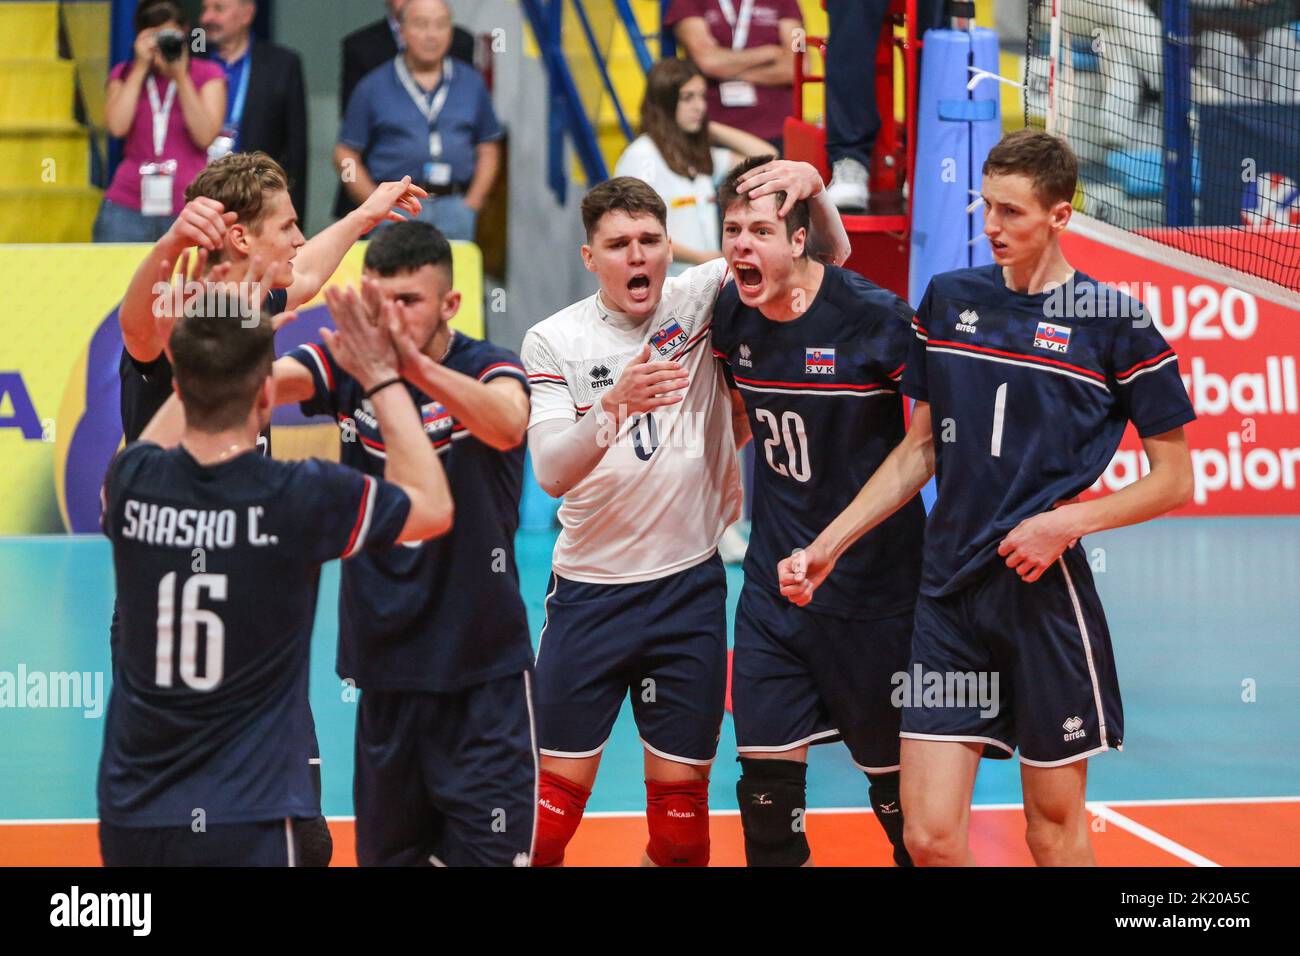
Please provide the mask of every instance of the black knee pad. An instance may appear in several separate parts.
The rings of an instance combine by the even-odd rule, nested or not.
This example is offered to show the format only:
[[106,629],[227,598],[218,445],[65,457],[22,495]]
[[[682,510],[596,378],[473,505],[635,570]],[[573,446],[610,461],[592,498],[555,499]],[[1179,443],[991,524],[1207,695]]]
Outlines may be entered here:
[[325,818],[321,816],[314,819],[302,819],[295,821],[294,830],[298,854],[297,865],[301,867],[327,867],[332,859],[332,837]]
[[866,774],[869,782],[869,797],[876,818],[893,846],[893,858],[896,865],[902,867],[911,867],[913,864],[904,842],[904,820],[900,800],[900,775],[898,771],[881,774]]
[[737,796],[743,828],[747,862],[749,866],[770,866],[801,867],[811,856],[803,823],[806,804],[806,764],[797,761],[774,759],[748,759],[743,757],[739,759],[743,773],[737,784]]

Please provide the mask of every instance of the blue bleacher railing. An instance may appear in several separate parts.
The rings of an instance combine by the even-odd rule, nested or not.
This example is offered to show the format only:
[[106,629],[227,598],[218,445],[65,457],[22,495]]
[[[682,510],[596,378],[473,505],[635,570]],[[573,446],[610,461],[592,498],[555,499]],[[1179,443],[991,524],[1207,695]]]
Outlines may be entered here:
[[[609,170],[599,146],[595,117],[588,114],[563,47],[563,17],[565,0],[521,0],[521,5],[536,40],[547,73],[549,92],[547,185],[562,204],[567,194],[568,175],[564,145],[571,142],[588,183],[595,184],[609,178]],[[622,134],[630,141],[635,135],[629,111],[619,97],[609,72],[605,51],[601,49],[584,0],[567,0],[573,7],[591,58],[598,72],[603,89],[610,96]],[[629,0],[613,0],[618,23],[627,35],[641,69],[648,72],[654,61],[649,38],[641,29]],[[663,56],[674,55],[675,49],[671,35],[663,32],[662,21],[671,0],[659,0],[659,34],[653,35]]]

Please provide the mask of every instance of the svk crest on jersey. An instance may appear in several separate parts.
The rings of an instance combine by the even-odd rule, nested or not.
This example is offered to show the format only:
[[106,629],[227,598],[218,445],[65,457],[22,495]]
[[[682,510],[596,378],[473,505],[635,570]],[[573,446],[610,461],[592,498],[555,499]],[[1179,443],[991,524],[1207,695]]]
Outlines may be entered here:
[[661,356],[667,356],[687,342],[687,335],[676,319],[670,319],[668,323],[656,331],[651,338],[651,345]]
[[834,348],[806,348],[805,353],[805,374],[835,375],[835,362],[836,354]]
[[1039,321],[1035,335],[1034,346],[1056,352],[1063,353],[1067,352],[1071,332],[1070,328]]
[[449,435],[453,427],[453,418],[441,403],[435,401],[421,406],[421,416],[424,429],[427,435],[433,440],[441,440]]

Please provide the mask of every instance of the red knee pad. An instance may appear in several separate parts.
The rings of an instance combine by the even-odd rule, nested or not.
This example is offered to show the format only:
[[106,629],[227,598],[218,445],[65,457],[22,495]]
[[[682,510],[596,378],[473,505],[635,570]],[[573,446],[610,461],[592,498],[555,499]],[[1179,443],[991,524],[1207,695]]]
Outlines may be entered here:
[[657,866],[708,866],[710,851],[708,804],[708,781],[668,782],[646,781],[649,840],[646,850],[647,856]]
[[580,822],[591,791],[568,779],[542,769],[539,775],[539,792],[533,856],[533,866],[557,866],[563,861],[565,850]]

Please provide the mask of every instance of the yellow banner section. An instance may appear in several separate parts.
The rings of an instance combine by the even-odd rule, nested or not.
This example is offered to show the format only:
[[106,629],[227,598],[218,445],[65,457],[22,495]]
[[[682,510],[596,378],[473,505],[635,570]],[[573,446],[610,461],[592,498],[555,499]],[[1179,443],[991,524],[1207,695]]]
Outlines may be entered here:
[[[46,245],[38,246],[0,246],[0,287],[6,291],[6,306],[0,317],[0,536],[97,530],[98,491],[107,463],[122,440],[118,367],[122,350],[116,308],[135,269],[149,248],[141,245]],[[484,335],[481,253],[473,243],[453,243],[455,284],[463,297],[455,328],[477,338]],[[300,318],[280,333],[277,348],[280,352],[304,339],[314,339],[320,325],[333,325],[321,296],[299,310]],[[322,434],[306,422],[277,426],[272,442],[278,458],[322,449],[320,439],[305,441],[306,433]],[[352,284],[360,279],[365,243],[350,251],[330,284]]]

